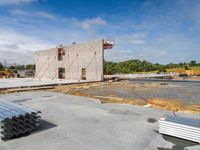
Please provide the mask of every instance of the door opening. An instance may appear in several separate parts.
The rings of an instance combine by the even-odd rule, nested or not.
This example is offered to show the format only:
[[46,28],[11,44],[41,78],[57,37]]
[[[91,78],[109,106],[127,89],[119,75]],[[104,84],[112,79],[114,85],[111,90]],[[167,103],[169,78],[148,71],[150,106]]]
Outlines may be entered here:
[[86,68],[82,68],[82,80],[86,80]]
[[61,79],[65,79],[65,68],[58,68],[58,78]]

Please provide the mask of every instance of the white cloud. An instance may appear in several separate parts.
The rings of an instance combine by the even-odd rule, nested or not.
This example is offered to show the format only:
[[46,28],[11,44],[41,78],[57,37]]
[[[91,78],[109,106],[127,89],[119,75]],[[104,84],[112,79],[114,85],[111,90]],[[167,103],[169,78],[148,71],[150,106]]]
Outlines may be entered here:
[[[33,51],[37,50],[42,49],[53,46],[53,45],[43,41],[40,39],[39,41],[36,37],[25,35],[21,33],[16,32],[11,30],[0,30],[1,34],[0,35],[0,46],[2,51],[2,49],[5,50],[20,51],[22,52],[28,50]],[[14,49],[11,49],[12,48]]]
[[28,4],[29,4],[33,2],[37,2],[37,0],[0,0],[0,5],[4,5],[13,4],[25,4],[23,3]]
[[156,55],[159,57],[163,57],[167,55],[168,54],[164,51],[159,51]]
[[47,12],[41,11],[35,12],[27,11],[20,9],[13,9],[9,11],[11,15],[17,16],[20,15],[29,16],[29,18],[32,17],[38,17],[43,19],[56,20],[56,18],[59,18],[55,15]]
[[[86,18],[82,20],[78,18],[69,18],[55,14],[50,13],[43,10],[35,9],[35,12],[27,9],[14,9],[9,12],[14,16],[0,15],[0,20],[1,24],[0,29],[0,40],[0,59],[5,58],[10,59],[11,62],[21,62],[26,63],[30,61],[34,56],[30,55],[35,49],[45,49],[52,46],[54,47],[59,44],[68,44],[74,41],[78,43],[80,42],[92,40],[99,38],[103,38],[114,37],[116,40],[116,44],[113,50],[106,51],[106,59],[118,61],[129,59],[145,59],[154,62],[164,63],[184,61],[191,58],[194,59],[199,60],[200,51],[198,35],[199,35],[199,23],[200,25],[199,13],[200,7],[191,7],[192,11],[187,13],[177,13],[177,11],[169,11],[170,13],[165,12],[164,14],[158,12],[152,16],[152,13],[144,14],[144,18],[141,19],[141,22],[135,22],[130,19],[130,15],[128,21],[125,15],[123,16],[123,20],[118,18],[119,16],[115,15],[120,21],[114,21],[105,14],[106,18],[110,19],[108,24],[102,17]],[[16,4],[36,2],[41,0],[17,0],[13,1],[5,0],[0,0],[0,4]],[[186,31],[182,25],[184,17],[188,20],[194,21],[195,25],[191,24],[189,26],[185,25]],[[15,29],[15,31],[10,31],[6,29]],[[13,53],[12,60],[9,53]],[[156,10],[154,7],[152,11]],[[186,30],[191,33],[188,34]]]
[[131,50],[118,50],[117,53],[131,53]]
[[[45,17],[41,15],[45,13],[36,13],[38,12],[33,13],[29,11],[17,10],[17,9],[12,11],[16,17],[10,16],[0,17],[0,20],[2,20],[2,26],[0,26],[0,61],[6,59],[8,64],[19,63],[21,64],[34,63],[34,51],[39,50],[51,48],[56,46],[60,44],[70,44],[75,41],[76,43],[87,41],[94,40],[93,35],[89,34],[86,30],[84,30],[78,26],[74,26],[73,21],[74,19],[68,18],[64,18],[60,20],[59,16],[56,16],[52,26],[52,17],[46,17],[47,19],[42,19]],[[25,14],[25,11],[27,15],[23,16],[17,16],[20,15]],[[12,30],[13,27],[16,30]],[[39,20],[38,16],[40,15]]]
[[[189,37],[180,35],[176,33],[170,33],[162,34],[158,36],[152,36],[151,33],[134,32],[134,33],[127,34],[116,36],[116,44],[113,50],[109,52],[109,51],[105,53],[106,60],[123,61],[121,60],[132,59],[136,59],[147,60],[156,63],[156,62],[161,63],[165,63],[176,62],[176,63],[190,60],[194,59],[198,61],[200,60],[200,59],[196,57],[200,55],[200,50],[199,52],[200,47],[197,41]],[[120,53],[122,54],[117,53],[117,49],[126,49],[132,51],[129,53]]]
[[133,34],[130,36],[134,39],[142,39],[147,38],[148,34],[147,32],[137,32]]
[[144,40],[138,39],[133,40],[135,39],[131,40],[131,43],[134,44],[144,44],[146,42]]
[[81,22],[81,27],[84,29],[88,29],[92,27],[92,26],[101,25],[106,25],[106,21],[103,19],[99,17],[96,18],[88,19],[87,19]]
[[23,10],[19,9],[12,9],[14,10],[10,10],[10,14],[15,15],[28,15],[29,13]]
[[37,12],[36,15],[42,18],[51,20],[55,20],[56,18],[56,16],[50,13],[44,12],[40,11],[42,12]]
[[158,50],[160,49],[155,50],[153,49],[149,49],[149,51],[147,50],[140,50],[142,51],[138,53],[137,56],[139,59],[153,59],[158,60],[163,59],[164,56],[167,56],[168,53],[166,51]]
[[197,5],[193,7],[190,15],[192,16],[190,16],[193,20],[193,21],[197,23],[197,27],[199,30],[200,20],[200,14],[199,16],[200,10],[200,4],[198,5]]
[[67,24],[71,26],[73,28],[75,28],[82,32],[86,32],[84,33],[88,35],[87,36],[94,39],[98,39],[103,37],[104,36],[105,38],[105,33],[99,33],[99,31],[97,31],[101,28],[105,28],[102,26],[105,26],[107,24],[106,20],[102,19],[104,18],[99,17],[91,18],[87,18],[83,20],[79,20],[79,19],[74,17],[72,18],[68,18],[67,20]]
[[117,39],[121,39],[127,41],[125,42],[130,42],[130,43],[134,40],[143,40],[147,38],[148,38],[148,33],[146,32],[134,32],[132,33],[119,35],[118,34]]
[[109,49],[111,50],[106,50],[105,53],[109,55],[123,55],[126,54],[124,55],[129,54],[133,52],[130,50],[123,50]]
[[34,51],[49,48],[56,46],[52,44],[40,39],[39,41],[36,37],[25,35],[24,34],[9,30],[4,30],[0,29],[1,34],[0,35],[0,48],[1,46],[0,53],[0,60],[2,60],[6,59],[9,64],[17,63],[26,64],[30,63],[34,63]]

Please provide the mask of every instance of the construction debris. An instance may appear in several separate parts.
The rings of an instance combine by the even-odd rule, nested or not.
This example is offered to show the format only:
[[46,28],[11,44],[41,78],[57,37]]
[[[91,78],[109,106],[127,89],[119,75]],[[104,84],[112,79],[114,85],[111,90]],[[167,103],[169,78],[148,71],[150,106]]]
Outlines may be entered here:
[[168,115],[161,118],[160,117],[159,124],[159,133],[160,133],[176,137],[200,143],[200,120],[188,118],[176,116],[175,116]]
[[1,131],[0,135],[2,140],[12,139],[13,138],[29,134],[34,131],[40,127],[39,122],[39,118],[41,117],[37,114],[41,113],[39,111],[35,111],[31,109],[25,107],[11,102],[4,101],[0,101],[0,131]]

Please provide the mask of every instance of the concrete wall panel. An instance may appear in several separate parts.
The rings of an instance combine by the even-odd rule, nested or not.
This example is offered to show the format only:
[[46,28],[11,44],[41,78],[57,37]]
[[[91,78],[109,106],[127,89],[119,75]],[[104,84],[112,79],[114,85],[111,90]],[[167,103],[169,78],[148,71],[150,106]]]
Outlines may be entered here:
[[68,46],[64,46],[65,51],[65,55],[62,61],[58,61],[57,50],[57,48],[50,49],[48,50],[38,51],[35,53],[36,69],[36,78],[41,79],[57,79],[58,77],[58,68],[61,67],[65,68],[65,79],[74,80],[81,80],[82,70],[82,68],[86,68],[86,79],[89,81],[102,81],[103,79],[103,48],[103,40],[100,40],[92,42],[77,44],[73,44]]

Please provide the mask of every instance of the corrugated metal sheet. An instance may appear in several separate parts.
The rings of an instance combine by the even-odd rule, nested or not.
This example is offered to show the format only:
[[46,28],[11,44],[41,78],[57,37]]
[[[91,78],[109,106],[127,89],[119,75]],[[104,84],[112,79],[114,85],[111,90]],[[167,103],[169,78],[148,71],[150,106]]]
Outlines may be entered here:
[[189,118],[182,117],[176,116],[168,115],[161,118],[160,117],[159,124],[159,133],[160,133],[176,137],[200,143],[200,120]]
[[40,118],[39,114],[40,112],[27,108],[21,105],[16,104],[11,102],[5,101],[0,101],[0,137],[4,140],[14,138],[23,135],[28,134],[37,129],[38,129],[39,125],[39,118]]

